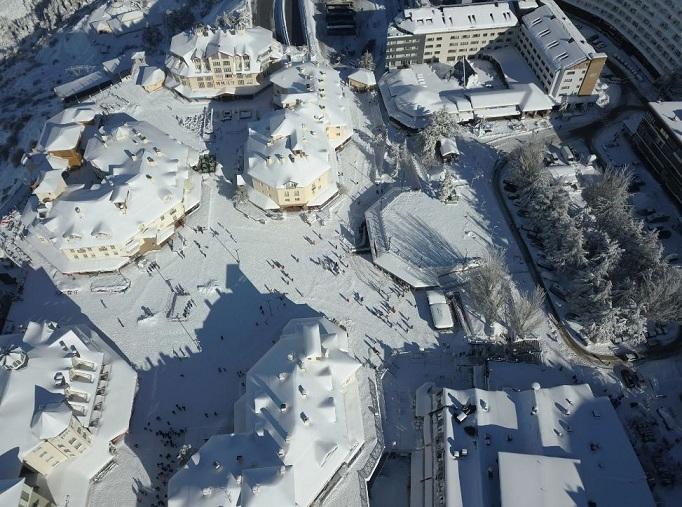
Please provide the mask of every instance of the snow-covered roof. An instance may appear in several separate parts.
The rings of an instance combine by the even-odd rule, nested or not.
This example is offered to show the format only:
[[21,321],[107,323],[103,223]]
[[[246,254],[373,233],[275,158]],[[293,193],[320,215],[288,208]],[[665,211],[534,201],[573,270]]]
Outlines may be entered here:
[[451,137],[442,137],[439,141],[439,151],[441,156],[456,155],[460,154],[457,144],[456,139]]
[[[347,353],[348,339],[345,331],[323,318],[292,319],[283,329],[280,339],[246,374],[246,392],[235,404],[235,434],[211,438],[169,483],[169,507],[195,506],[256,507],[294,505],[306,506],[311,504],[338,469],[358,452],[364,441],[362,422],[359,418],[360,400],[355,375],[361,364]],[[215,469],[220,467],[222,474],[212,475]],[[208,489],[211,494],[199,496]]]
[[94,104],[85,104],[78,106],[65,109],[47,120],[44,126],[35,150],[46,152],[66,150],[70,150],[77,147],[85,124],[93,121],[99,109]]
[[136,81],[139,85],[143,86],[147,86],[156,84],[164,81],[165,77],[165,72],[161,69],[157,67],[153,66],[140,66]]
[[[588,385],[563,385],[551,388],[542,388],[536,383],[533,389],[524,391],[500,391],[439,389],[427,383],[417,391],[417,417],[444,417],[444,432],[431,440],[430,433],[425,433],[426,443],[423,454],[424,466],[436,463],[437,454],[442,451],[446,458],[442,461],[445,503],[449,507],[473,507],[490,505],[502,499],[503,506],[530,505],[586,505],[582,498],[600,505],[632,505],[647,507],[655,505],[645,475],[620,421],[609,399],[604,397],[595,397]],[[460,423],[456,419],[466,404],[476,408]],[[431,428],[431,421],[425,421],[424,428]],[[465,430],[470,427],[477,428],[475,432]]]
[[206,73],[196,69],[192,61],[193,58],[206,59],[219,53],[231,56],[245,56],[249,58],[249,65],[245,65],[242,71],[232,70],[236,73],[261,73],[261,65],[268,60],[280,58],[282,51],[281,44],[274,39],[272,32],[262,27],[255,26],[250,28],[235,30],[223,30],[206,27],[191,31],[179,33],[172,38],[170,48],[171,56],[167,59],[166,64],[173,73],[184,76],[201,75]]
[[171,478],[168,485],[168,507],[226,507],[230,506],[253,507],[267,507],[279,505],[294,505],[294,475],[288,472],[279,454],[280,447],[268,432],[261,435],[253,433],[214,435],[190,458],[186,465]]
[[0,479],[0,505],[8,507],[12,507],[19,506],[21,501],[21,495],[25,480],[24,478],[15,478],[11,479]]
[[304,114],[287,109],[271,112],[260,120],[249,124],[249,134],[245,151],[246,163],[245,174],[261,181],[275,188],[281,188],[291,183],[297,186],[306,186],[331,169],[332,165],[333,153],[321,121]]
[[312,62],[304,62],[296,64],[292,64],[272,74],[270,80],[274,87],[273,101],[280,107],[295,107],[300,112],[311,116],[315,121],[322,117],[325,127],[343,127],[347,133],[344,137],[331,139],[335,149],[346,141],[352,134],[352,121],[347,107],[341,80],[338,71],[326,65]]
[[[517,26],[517,19],[509,2],[501,2],[478,4],[465,4],[436,7],[425,7],[406,9],[393,20],[392,27],[397,33],[401,32],[413,34],[425,34],[477,30],[494,29]],[[393,33],[389,29],[389,34]]]
[[525,113],[550,110],[556,104],[538,85],[537,79],[519,53],[513,47],[485,52],[501,66],[508,88],[494,89],[483,87],[465,89],[450,80],[440,78],[428,64],[416,64],[404,69],[394,69],[384,74],[378,81],[384,103],[390,116],[408,127],[417,129],[425,127],[434,112],[445,109],[449,113],[457,115],[461,123],[478,117],[485,118],[495,118],[515,116]]
[[437,199],[431,197],[422,192],[409,191],[405,192],[395,187],[382,195],[384,196],[366,210],[365,215],[373,263],[416,288],[439,286],[438,277],[450,271],[468,257],[482,251],[481,246],[464,233],[464,213],[460,206],[446,206]]
[[[48,488],[58,504],[68,501],[69,505],[85,506],[90,478],[112,459],[109,449],[110,441],[127,431],[136,387],[136,372],[98,336],[89,329],[82,327],[54,328],[46,324],[29,323],[24,335],[0,335],[0,349],[20,348],[27,357],[26,365],[17,369],[0,368],[0,418],[3,430],[0,434],[0,478],[17,478],[21,469],[22,457],[43,440],[61,434],[73,416],[93,434],[92,444],[84,453],[61,464],[47,477]],[[92,366],[84,370],[78,360],[87,362]],[[77,397],[69,396],[67,388],[80,393]],[[85,374],[74,377],[69,373],[75,370]],[[106,381],[100,379],[100,373],[107,373]],[[104,397],[96,392],[103,387],[105,391]],[[90,382],[85,379],[91,375],[95,378]]]
[[556,70],[569,68],[584,61],[596,57],[597,53],[566,15],[556,4],[553,0],[542,0],[543,5],[522,17],[522,22],[525,30],[537,49],[543,54],[546,62]]
[[[89,139],[83,157],[104,175],[102,182],[88,187],[81,185],[70,185],[52,205],[44,219],[39,222],[41,234],[46,235],[56,248],[78,248],[105,245],[117,245],[122,246],[152,222],[185,202],[195,176],[190,167],[198,162],[198,152],[180,143],[147,122],[137,121],[122,122],[113,119]],[[151,230],[149,234],[155,235],[159,231]]]
[[[588,506],[587,497],[579,472],[581,464],[580,460],[569,458],[507,452],[500,452],[498,456],[499,462],[499,473],[502,507],[563,507]],[[528,480],[531,476],[534,480]]]
[[682,101],[668,101],[666,102],[650,102],[649,105],[658,118],[660,119],[677,138],[678,143],[682,145]]
[[374,72],[364,68],[360,68],[349,74],[348,79],[358,82],[366,86],[371,87],[377,85],[376,78]]
[[[113,0],[115,1],[105,3],[93,11],[88,17],[88,23],[93,30],[104,32],[110,32],[118,35],[143,28],[144,13],[136,3],[126,0]],[[151,1],[146,4],[148,9],[152,7],[155,2]]]
[[53,193],[62,189],[65,185],[64,179],[62,175],[63,170],[56,169],[45,172],[43,175],[38,186],[32,192],[37,195],[48,193]]

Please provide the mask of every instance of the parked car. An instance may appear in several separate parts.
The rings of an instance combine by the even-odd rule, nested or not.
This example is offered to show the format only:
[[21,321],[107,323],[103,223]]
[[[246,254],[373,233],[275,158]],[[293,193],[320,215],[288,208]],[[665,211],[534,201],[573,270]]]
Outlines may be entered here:
[[671,216],[660,213],[655,213],[651,215],[650,215],[645,218],[646,223],[651,224],[656,223],[660,223],[668,221],[670,217]]
[[637,214],[643,217],[646,217],[655,213],[656,213],[656,210],[652,208],[641,208],[636,211]]
[[556,283],[552,283],[549,290],[553,294],[560,299],[560,300],[565,301],[567,296],[565,291]]
[[662,229],[658,229],[657,235],[659,239],[666,240],[664,239],[669,239],[672,235],[671,231],[670,230],[661,228]]
[[543,269],[551,272],[555,271],[555,270],[554,266],[549,265],[551,264],[541,262],[537,262],[537,266]]
[[440,290],[428,290],[426,294],[431,313],[434,328],[439,330],[442,329],[450,329],[454,327],[454,323],[450,307],[444,293]]

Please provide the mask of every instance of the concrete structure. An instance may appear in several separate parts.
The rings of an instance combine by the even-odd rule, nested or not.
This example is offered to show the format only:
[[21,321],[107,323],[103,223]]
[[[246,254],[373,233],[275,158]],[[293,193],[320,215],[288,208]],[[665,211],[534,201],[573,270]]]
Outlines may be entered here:
[[345,332],[324,318],[293,319],[284,328],[280,339],[246,374],[246,392],[235,404],[234,434],[213,436],[171,479],[168,487],[169,507],[248,507],[295,506],[306,507],[312,504],[341,468],[356,456],[364,444],[359,390],[356,375],[361,365],[347,353],[348,338]]
[[588,19],[600,30],[610,35],[630,54],[634,55],[654,77],[667,77],[682,68],[682,3],[676,0],[561,0],[560,4],[569,12],[574,12]]
[[30,230],[28,238],[37,250],[58,269],[64,273],[112,271],[117,269],[135,257],[157,248],[169,238],[187,214],[199,205],[201,190],[201,177],[190,168],[198,163],[198,152],[178,142],[147,122],[134,121],[127,116],[106,117],[103,127],[89,132],[84,157],[100,183],[89,185],[61,185],[58,175],[45,175],[35,191],[37,199],[29,200],[21,220]]
[[166,60],[166,65],[170,73],[165,85],[189,98],[209,98],[225,95],[253,95],[268,85],[267,75],[273,70],[273,65],[283,58],[282,45],[273,38],[272,32],[260,27],[224,31],[205,26],[194,31],[180,33],[172,38],[170,49],[170,53]]
[[415,64],[437,62],[454,62],[460,59],[473,56],[484,50],[506,47],[513,44],[515,37],[518,20],[509,3],[505,2],[465,4],[407,9],[389,25],[387,36],[386,55],[386,65],[389,69],[409,66]]
[[645,159],[649,166],[678,202],[682,203],[682,102],[651,102],[649,106],[650,111],[645,114],[631,138],[633,144],[641,156]]
[[559,102],[579,102],[590,96],[595,100],[593,92],[606,60],[606,54],[597,52],[593,48],[553,0],[542,0],[543,5],[522,17],[518,43],[519,50],[533,70],[547,94]]
[[30,323],[23,335],[5,335],[0,337],[0,409],[3,430],[0,434],[0,480],[24,478],[35,494],[40,506],[42,499],[53,499],[56,505],[86,506],[90,480],[111,462],[116,445],[127,433],[138,379],[133,369],[92,331],[82,327],[58,328],[54,325]]
[[595,397],[588,385],[566,385],[545,389],[535,382],[533,390],[486,391],[479,389],[453,390],[426,384],[418,389],[416,397],[416,417],[422,421],[422,442],[412,454],[411,507],[440,505],[450,507],[501,505],[505,507],[518,507],[613,505],[637,507],[651,507],[655,504],[643,470],[609,399],[605,397]]

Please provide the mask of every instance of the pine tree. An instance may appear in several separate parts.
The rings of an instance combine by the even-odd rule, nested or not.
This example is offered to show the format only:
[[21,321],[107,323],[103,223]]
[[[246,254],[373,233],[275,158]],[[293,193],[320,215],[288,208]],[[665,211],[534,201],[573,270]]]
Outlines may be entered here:
[[438,194],[438,198],[440,201],[445,203],[451,200],[456,193],[455,179],[451,172],[446,169],[445,171],[445,175],[439,189]]
[[361,55],[360,65],[361,67],[370,71],[375,71],[375,65],[372,53],[370,51],[366,51]]
[[449,113],[444,109],[434,113],[431,117],[429,125],[421,131],[420,136],[421,152],[426,166],[433,165],[436,163],[436,147],[441,138],[454,138],[461,130],[455,115]]

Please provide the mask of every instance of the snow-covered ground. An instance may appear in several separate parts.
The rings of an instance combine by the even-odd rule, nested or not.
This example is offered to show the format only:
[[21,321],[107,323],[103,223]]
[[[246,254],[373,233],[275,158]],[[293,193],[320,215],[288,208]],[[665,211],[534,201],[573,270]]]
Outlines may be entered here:
[[[177,467],[176,456],[182,445],[200,446],[211,434],[232,430],[233,401],[242,393],[241,375],[271,346],[285,323],[292,318],[323,314],[348,328],[351,352],[367,365],[367,379],[374,378],[374,368],[387,368],[383,380],[385,441],[387,449],[410,450],[414,433],[414,389],[427,380],[458,389],[472,386],[480,376],[481,357],[475,359],[461,329],[443,333],[432,330],[424,293],[406,291],[371,263],[369,256],[349,253],[367,208],[392,186],[427,187],[431,184],[422,173],[389,175],[377,167],[376,134],[385,128],[390,145],[402,142],[406,134],[384,122],[377,94],[356,95],[347,89],[348,104],[356,131],[352,140],[339,154],[341,196],[320,212],[284,214],[279,221],[250,206],[237,211],[232,204],[233,178],[240,166],[248,121],[271,109],[269,90],[250,100],[218,102],[187,102],[166,89],[149,95],[127,79],[93,97],[105,110],[126,112],[136,119],[150,121],[189,146],[214,151],[223,170],[204,177],[202,204],[167,247],[146,256],[144,262],[124,267],[120,276],[64,277],[55,273],[34,253],[21,300],[13,304],[6,329],[21,327],[30,320],[54,320],[65,324],[85,322],[101,332],[138,371],[140,385],[129,435],[118,451],[117,465],[92,488],[91,505],[163,505],[166,482]],[[639,388],[626,389],[619,374],[624,365],[599,364],[576,356],[547,320],[539,331],[542,362],[540,371],[520,372],[524,365],[511,366],[516,383],[532,378],[546,385],[563,381],[588,382],[596,394],[610,394],[648,473],[654,477],[662,462],[677,472],[681,456],[682,396],[679,389],[682,361],[678,357],[634,366],[644,380]],[[4,68],[3,75],[20,77],[5,79],[0,142],[11,141],[11,147],[26,148],[38,137],[45,119],[63,107],[52,95],[51,87],[123,52],[126,47],[141,47],[141,31],[124,36],[87,37],[83,23],[65,27],[28,58],[16,60]],[[491,183],[495,150],[478,142],[517,140],[534,131],[567,130],[595,120],[605,111],[595,108],[584,114],[544,120],[493,122],[493,132],[478,129],[461,144],[466,206],[473,209],[471,229],[456,220],[448,234],[460,250],[473,241],[504,246],[515,285],[529,290],[532,280],[500,211]],[[370,40],[376,40],[375,56],[380,64],[387,20],[394,16],[399,5],[359,1],[359,37],[320,41],[323,58],[336,51],[345,57],[342,74]],[[405,462],[388,460],[373,487],[383,492],[371,497],[380,505],[404,505]],[[650,207],[677,217],[658,185],[641,166],[633,166],[647,184],[634,198],[636,207]],[[344,507],[359,499],[359,482],[351,474],[327,498],[324,505]],[[679,505],[682,488],[655,486],[653,492],[662,505]],[[616,162],[629,162],[626,140],[608,150]],[[157,0],[154,16],[179,5],[175,0]],[[366,383],[363,388],[363,406],[376,409]],[[665,248],[679,252],[679,234],[675,231]],[[164,47],[148,54],[149,63],[161,63]],[[364,426],[371,432],[373,415],[371,409],[363,410]],[[600,134],[608,143],[621,126],[615,121],[613,129]],[[229,0],[212,9],[204,20],[216,18]],[[619,101],[620,87],[611,85],[611,106]],[[396,310],[380,318],[374,310],[389,305]],[[477,241],[465,232],[475,229],[481,236]],[[336,263],[338,270],[329,270],[326,258]],[[207,125],[204,118],[211,109],[213,121]],[[359,459],[360,465],[368,459],[368,448]]]

